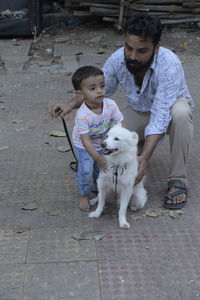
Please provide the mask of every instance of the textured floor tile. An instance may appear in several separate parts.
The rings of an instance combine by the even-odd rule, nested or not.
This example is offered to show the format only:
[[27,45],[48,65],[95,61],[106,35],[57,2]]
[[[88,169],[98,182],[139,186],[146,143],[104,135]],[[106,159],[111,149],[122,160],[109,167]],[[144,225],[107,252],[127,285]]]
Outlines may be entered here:
[[49,229],[41,230],[43,229],[32,230],[29,245],[28,254],[27,258],[29,263],[42,262],[51,262],[49,261],[55,262],[81,260],[92,260],[96,259],[96,253],[95,244],[94,240],[84,240],[78,241],[72,238],[72,234],[77,232],[70,233],[67,229],[58,229]]
[[0,262],[1,264],[14,263],[24,263],[25,261],[26,256],[29,233],[30,232],[26,232],[18,234],[11,230],[0,230],[0,239],[1,243],[0,252]]
[[96,262],[70,262],[68,263],[57,263],[45,264],[27,265],[25,280],[24,293],[24,299],[29,300],[68,300],[72,299],[77,300],[101,300],[99,284],[98,271]]
[[141,261],[133,259],[129,260],[125,259],[116,261],[110,260],[100,260],[99,263],[100,278],[102,295],[102,300],[115,300],[113,299],[122,300],[139,300],[156,299],[162,300],[166,299],[177,300],[181,300],[178,291],[171,275],[170,265],[167,260],[153,260],[147,256]]
[[22,295],[24,282],[24,274],[25,276],[24,268],[25,270],[25,265],[21,264],[13,264],[7,265],[9,264],[1,265],[0,263],[0,299],[3,300],[20,300],[22,299]]
[[200,270],[199,266],[200,264],[200,260],[199,258],[195,259],[194,258],[192,254],[191,256],[181,260],[181,256],[178,260],[175,258],[171,257],[170,261],[172,266],[173,273],[173,277],[174,277],[178,287],[181,297],[181,299],[186,300],[195,300],[200,298]]

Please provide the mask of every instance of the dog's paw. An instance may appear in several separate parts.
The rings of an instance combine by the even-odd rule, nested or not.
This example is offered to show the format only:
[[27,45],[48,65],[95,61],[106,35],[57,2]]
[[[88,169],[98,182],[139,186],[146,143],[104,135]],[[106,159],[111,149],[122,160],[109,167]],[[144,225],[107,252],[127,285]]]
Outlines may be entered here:
[[91,206],[95,205],[98,201],[98,197],[96,197],[94,198],[89,200]]
[[95,211],[89,213],[89,218],[99,218],[100,216],[100,214]]
[[120,228],[125,229],[129,229],[130,228],[130,224],[127,222],[123,223],[121,223],[120,226]]
[[140,208],[135,205],[130,205],[130,210],[132,211],[136,211],[140,209]]

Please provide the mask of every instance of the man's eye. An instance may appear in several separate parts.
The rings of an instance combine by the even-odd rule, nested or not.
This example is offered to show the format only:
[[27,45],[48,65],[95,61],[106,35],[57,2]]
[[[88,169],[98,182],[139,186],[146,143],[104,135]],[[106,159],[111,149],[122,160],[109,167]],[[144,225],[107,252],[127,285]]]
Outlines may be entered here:
[[116,137],[116,138],[113,139],[117,141],[118,141],[120,140]]
[[139,53],[143,54],[147,52],[147,49],[141,49],[140,48]]

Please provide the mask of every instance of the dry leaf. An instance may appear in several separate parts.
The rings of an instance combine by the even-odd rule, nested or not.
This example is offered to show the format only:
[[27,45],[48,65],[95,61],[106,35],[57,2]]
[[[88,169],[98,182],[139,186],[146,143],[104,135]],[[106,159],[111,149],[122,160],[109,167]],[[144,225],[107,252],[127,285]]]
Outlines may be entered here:
[[34,203],[29,203],[25,205],[20,209],[27,210],[34,210],[38,208],[36,204]]
[[47,211],[47,214],[51,216],[54,216],[59,215],[59,211],[55,210],[52,209],[51,211],[51,209]]
[[153,217],[154,218],[160,216],[160,211],[157,211],[153,209],[148,209],[148,211],[147,209],[143,215],[144,216]]
[[91,231],[87,231],[83,232],[74,234],[73,235],[72,237],[76,240],[90,240],[94,239],[96,240],[100,240],[105,237],[106,234],[102,232],[94,231],[95,232]]
[[183,211],[179,210],[169,210],[168,214],[169,214],[170,217],[175,218],[176,218],[184,214]]
[[12,230],[16,233],[21,233],[31,230],[31,227],[29,226],[25,227],[19,227],[14,230]]
[[61,137],[65,137],[67,135],[63,132],[59,131],[51,131],[50,133],[49,131],[49,136]]
[[6,145],[1,147],[0,146],[0,151],[6,150],[10,148]]
[[104,54],[105,52],[105,50],[99,50],[98,49],[97,54]]
[[11,122],[15,124],[21,124],[25,121],[21,120],[12,120]]
[[60,152],[66,152],[70,150],[72,148],[68,147],[60,146],[56,149]]
[[140,219],[141,219],[142,215],[132,215],[128,217],[132,220],[135,221],[136,221]]

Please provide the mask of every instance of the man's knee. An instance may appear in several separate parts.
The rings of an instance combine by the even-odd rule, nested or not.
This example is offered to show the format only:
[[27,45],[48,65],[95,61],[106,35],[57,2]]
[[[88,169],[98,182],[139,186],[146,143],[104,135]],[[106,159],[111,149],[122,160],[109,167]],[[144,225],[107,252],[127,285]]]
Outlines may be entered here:
[[172,107],[171,112],[172,120],[175,121],[184,122],[191,119],[192,117],[192,110],[189,104],[186,99],[182,98],[181,98],[177,100]]

